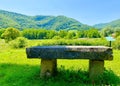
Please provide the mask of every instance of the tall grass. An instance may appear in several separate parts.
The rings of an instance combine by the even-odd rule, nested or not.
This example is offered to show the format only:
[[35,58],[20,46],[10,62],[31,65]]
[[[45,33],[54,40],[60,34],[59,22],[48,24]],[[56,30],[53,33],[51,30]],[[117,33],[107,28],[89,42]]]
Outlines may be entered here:
[[54,39],[50,40],[52,39],[42,40],[29,40],[29,44],[30,42],[29,46],[39,46],[37,45],[41,46],[46,45],[46,46],[55,45],[85,45],[89,46],[87,45],[96,46],[101,46],[99,45],[108,46],[109,44],[109,42],[104,39],[98,38],[91,39],[87,38],[82,38],[78,39]]

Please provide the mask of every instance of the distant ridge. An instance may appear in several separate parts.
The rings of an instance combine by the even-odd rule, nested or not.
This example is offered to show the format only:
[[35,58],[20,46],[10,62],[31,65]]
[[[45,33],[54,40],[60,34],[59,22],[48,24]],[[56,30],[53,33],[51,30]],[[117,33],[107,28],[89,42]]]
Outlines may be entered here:
[[5,10],[0,10],[0,28],[14,27],[20,29],[20,30],[28,28],[35,28],[37,29],[42,28],[46,29],[59,30],[83,30],[91,28],[92,27],[81,23],[78,21],[72,18],[69,18],[65,16],[46,16],[42,15],[32,16],[28,16],[26,15],[13,12],[3,11]]
[[118,20],[115,20],[111,22],[98,24],[97,24],[92,27],[101,28],[109,27],[113,28],[120,27],[120,19],[116,19]]

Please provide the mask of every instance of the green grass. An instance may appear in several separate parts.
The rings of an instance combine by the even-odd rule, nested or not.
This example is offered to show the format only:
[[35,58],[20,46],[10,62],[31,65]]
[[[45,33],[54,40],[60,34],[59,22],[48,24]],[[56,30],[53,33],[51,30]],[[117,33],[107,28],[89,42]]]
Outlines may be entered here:
[[[88,60],[58,60],[58,74],[56,77],[49,79],[41,79],[39,78],[40,66],[40,59],[27,59],[25,51],[25,49],[12,49],[8,47],[8,44],[5,44],[3,40],[0,40],[0,86],[61,86],[92,86],[92,84],[90,85],[90,82],[88,76]],[[108,83],[113,85],[114,86],[118,86],[113,84],[117,84],[120,85],[120,82],[118,78],[120,77],[120,68],[119,70],[120,62],[120,50],[114,50],[114,60],[112,61],[106,61],[105,63],[105,67],[107,70],[104,74],[105,79],[101,78],[105,84]],[[34,45],[35,41],[37,45],[37,42],[34,40],[29,46]]]

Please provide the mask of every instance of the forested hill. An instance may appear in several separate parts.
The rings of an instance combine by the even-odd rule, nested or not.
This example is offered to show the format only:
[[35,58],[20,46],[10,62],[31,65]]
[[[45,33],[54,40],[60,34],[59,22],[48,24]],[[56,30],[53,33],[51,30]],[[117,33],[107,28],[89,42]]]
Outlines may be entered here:
[[94,27],[99,28],[103,28],[107,27],[116,28],[120,27],[120,19],[116,20],[115,20],[111,22],[107,23],[103,23],[94,25]]
[[46,29],[61,30],[63,29],[68,30],[83,30],[91,28],[90,26],[83,24],[72,18],[69,18],[65,16],[40,16],[42,15],[34,16],[29,16],[17,13],[5,11],[4,10],[0,10],[0,28],[14,27],[19,29],[34,28],[42,28]]

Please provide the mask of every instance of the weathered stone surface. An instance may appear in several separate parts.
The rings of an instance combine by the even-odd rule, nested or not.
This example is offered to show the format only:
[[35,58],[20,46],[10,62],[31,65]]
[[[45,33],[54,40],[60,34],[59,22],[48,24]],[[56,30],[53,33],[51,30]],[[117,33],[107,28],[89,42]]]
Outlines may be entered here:
[[41,78],[50,77],[56,74],[57,68],[57,60],[55,59],[41,59],[41,69],[40,76]]
[[31,47],[26,49],[27,57],[30,58],[36,58],[51,59],[83,59],[98,60],[112,60],[113,58],[112,53],[112,49],[110,47],[100,46],[37,46],[35,47]]
[[89,60],[89,76],[92,81],[93,81],[100,75],[104,72],[104,60],[98,60],[100,61],[93,60]]

